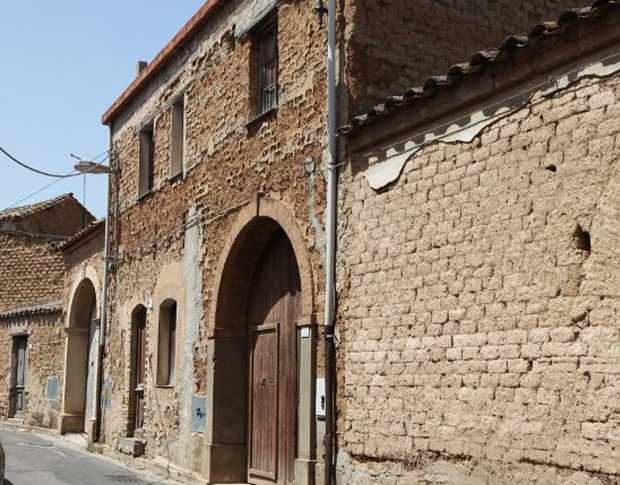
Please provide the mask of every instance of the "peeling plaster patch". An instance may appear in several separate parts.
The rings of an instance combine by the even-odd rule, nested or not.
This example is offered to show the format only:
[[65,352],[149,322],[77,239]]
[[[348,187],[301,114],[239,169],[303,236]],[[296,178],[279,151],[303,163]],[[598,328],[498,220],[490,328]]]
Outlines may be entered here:
[[408,140],[392,145],[382,153],[372,153],[366,155],[369,166],[363,174],[373,190],[380,190],[398,179],[406,163],[414,154],[425,146],[438,141],[446,143],[470,142],[483,130],[496,121],[513,113],[528,103],[532,96],[530,92],[515,98],[496,109],[486,108],[472,113],[456,120],[420,134]]
[[183,259],[183,267],[185,290],[185,311],[180,378],[180,431],[179,435],[181,443],[180,449],[187,450],[188,454],[183,457],[183,465],[187,466],[191,461],[189,454],[192,425],[193,413],[193,400],[196,383],[196,378],[194,366],[194,345],[198,340],[200,327],[204,314],[204,309],[202,303],[202,265],[197,263],[201,260],[200,256],[203,245],[203,236],[200,224],[195,223],[200,220],[193,206],[188,212]]
[[590,77],[602,78],[614,75],[620,71],[620,54],[616,54],[611,56],[604,60],[591,64],[580,70],[572,72],[566,75],[562,76],[551,82],[549,86],[541,90],[542,96],[551,96],[560,91],[567,88],[582,79]]
[[408,159],[422,148],[420,146],[415,148],[393,156],[382,162],[376,163],[379,157],[373,157],[370,161],[375,163],[369,166],[364,175],[372,189],[379,190],[398,179]]
[[591,77],[601,78],[610,76],[620,72],[620,54],[614,54],[605,59],[588,65],[581,69],[577,69],[507,99],[503,102],[471,113],[455,120],[421,133],[409,139],[400,141],[384,149],[362,155],[368,161],[368,167],[364,172],[364,176],[373,190],[380,190],[398,179],[404,167],[414,154],[425,146],[435,142],[454,143],[469,143],[487,127],[499,120],[510,115],[528,104],[538,91],[544,96],[551,96],[584,78]]

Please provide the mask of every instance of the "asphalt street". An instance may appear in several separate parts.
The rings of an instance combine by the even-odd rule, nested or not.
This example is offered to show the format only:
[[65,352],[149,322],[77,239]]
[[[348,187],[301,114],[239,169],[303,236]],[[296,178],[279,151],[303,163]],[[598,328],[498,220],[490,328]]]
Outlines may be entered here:
[[120,465],[113,460],[97,455],[81,451],[75,446],[55,437],[0,429],[0,439],[4,445],[6,456],[6,478],[5,485],[116,485],[126,483],[144,485],[178,485],[179,482],[148,476]]

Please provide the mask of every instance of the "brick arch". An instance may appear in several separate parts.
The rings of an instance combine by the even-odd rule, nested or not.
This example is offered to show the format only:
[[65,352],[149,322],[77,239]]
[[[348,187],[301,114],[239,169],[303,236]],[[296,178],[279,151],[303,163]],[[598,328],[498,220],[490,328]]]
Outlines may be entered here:
[[[238,300],[239,294],[233,296],[229,290],[234,284],[239,290],[237,275],[251,273],[262,248],[271,234],[279,227],[283,229],[292,245],[299,268],[302,289],[302,309],[300,319],[309,326],[315,312],[315,298],[312,272],[307,244],[292,211],[279,201],[267,197],[255,199],[241,210],[232,226],[221,252],[214,284],[215,296],[209,308],[207,319],[207,327],[211,337],[219,329],[227,328],[232,329],[241,328],[246,324],[243,316],[235,314],[242,308],[227,298]],[[252,244],[256,249],[251,255],[246,249]],[[249,292],[250,278],[246,278],[248,287],[243,289]],[[226,315],[228,307],[233,314]]]

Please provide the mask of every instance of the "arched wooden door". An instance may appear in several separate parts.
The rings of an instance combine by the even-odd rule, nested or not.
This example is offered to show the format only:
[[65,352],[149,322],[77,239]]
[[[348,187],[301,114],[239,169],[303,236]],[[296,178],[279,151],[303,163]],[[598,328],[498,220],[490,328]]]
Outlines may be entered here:
[[298,372],[297,353],[297,332],[296,325],[301,309],[301,284],[298,267],[291,243],[281,228],[271,237],[262,253],[254,275],[248,309],[249,372],[248,447],[248,482],[260,484],[269,483],[287,484],[293,482],[296,451],[297,381]]

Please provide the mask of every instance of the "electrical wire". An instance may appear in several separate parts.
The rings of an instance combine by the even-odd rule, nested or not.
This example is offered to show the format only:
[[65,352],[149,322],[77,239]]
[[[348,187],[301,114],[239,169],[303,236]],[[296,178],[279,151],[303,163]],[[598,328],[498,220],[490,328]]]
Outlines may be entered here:
[[29,199],[50,187],[60,182],[65,179],[57,179],[29,195],[17,201],[6,209],[10,209],[14,208],[23,202]]
[[8,158],[12,161],[16,163],[26,169],[38,174],[49,177],[61,179],[69,178],[81,175],[83,173],[87,173],[93,170],[97,167],[102,164],[105,159],[100,162],[96,165],[92,167],[86,172],[79,172],[73,171],[68,174],[55,174],[43,171],[30,166],[22,162],[16,158],[7,151],[0,145],[0,152],[4,154]]
[[[59,178],[39,189],[27,196],[15,202],[10,206],[7,209],[15,208],[16,207],[23,202],[42,192],[52,186],[64,180],[69,177],[65,177]],[[72,177],[77,176],[83,174],[85,175],[89,172],[103,163],[109,158],[109,154],[107,150],[93,160],[100,159],[103,155],[107,155],[96,165],[84,173],[74,170],[67,175]]]

